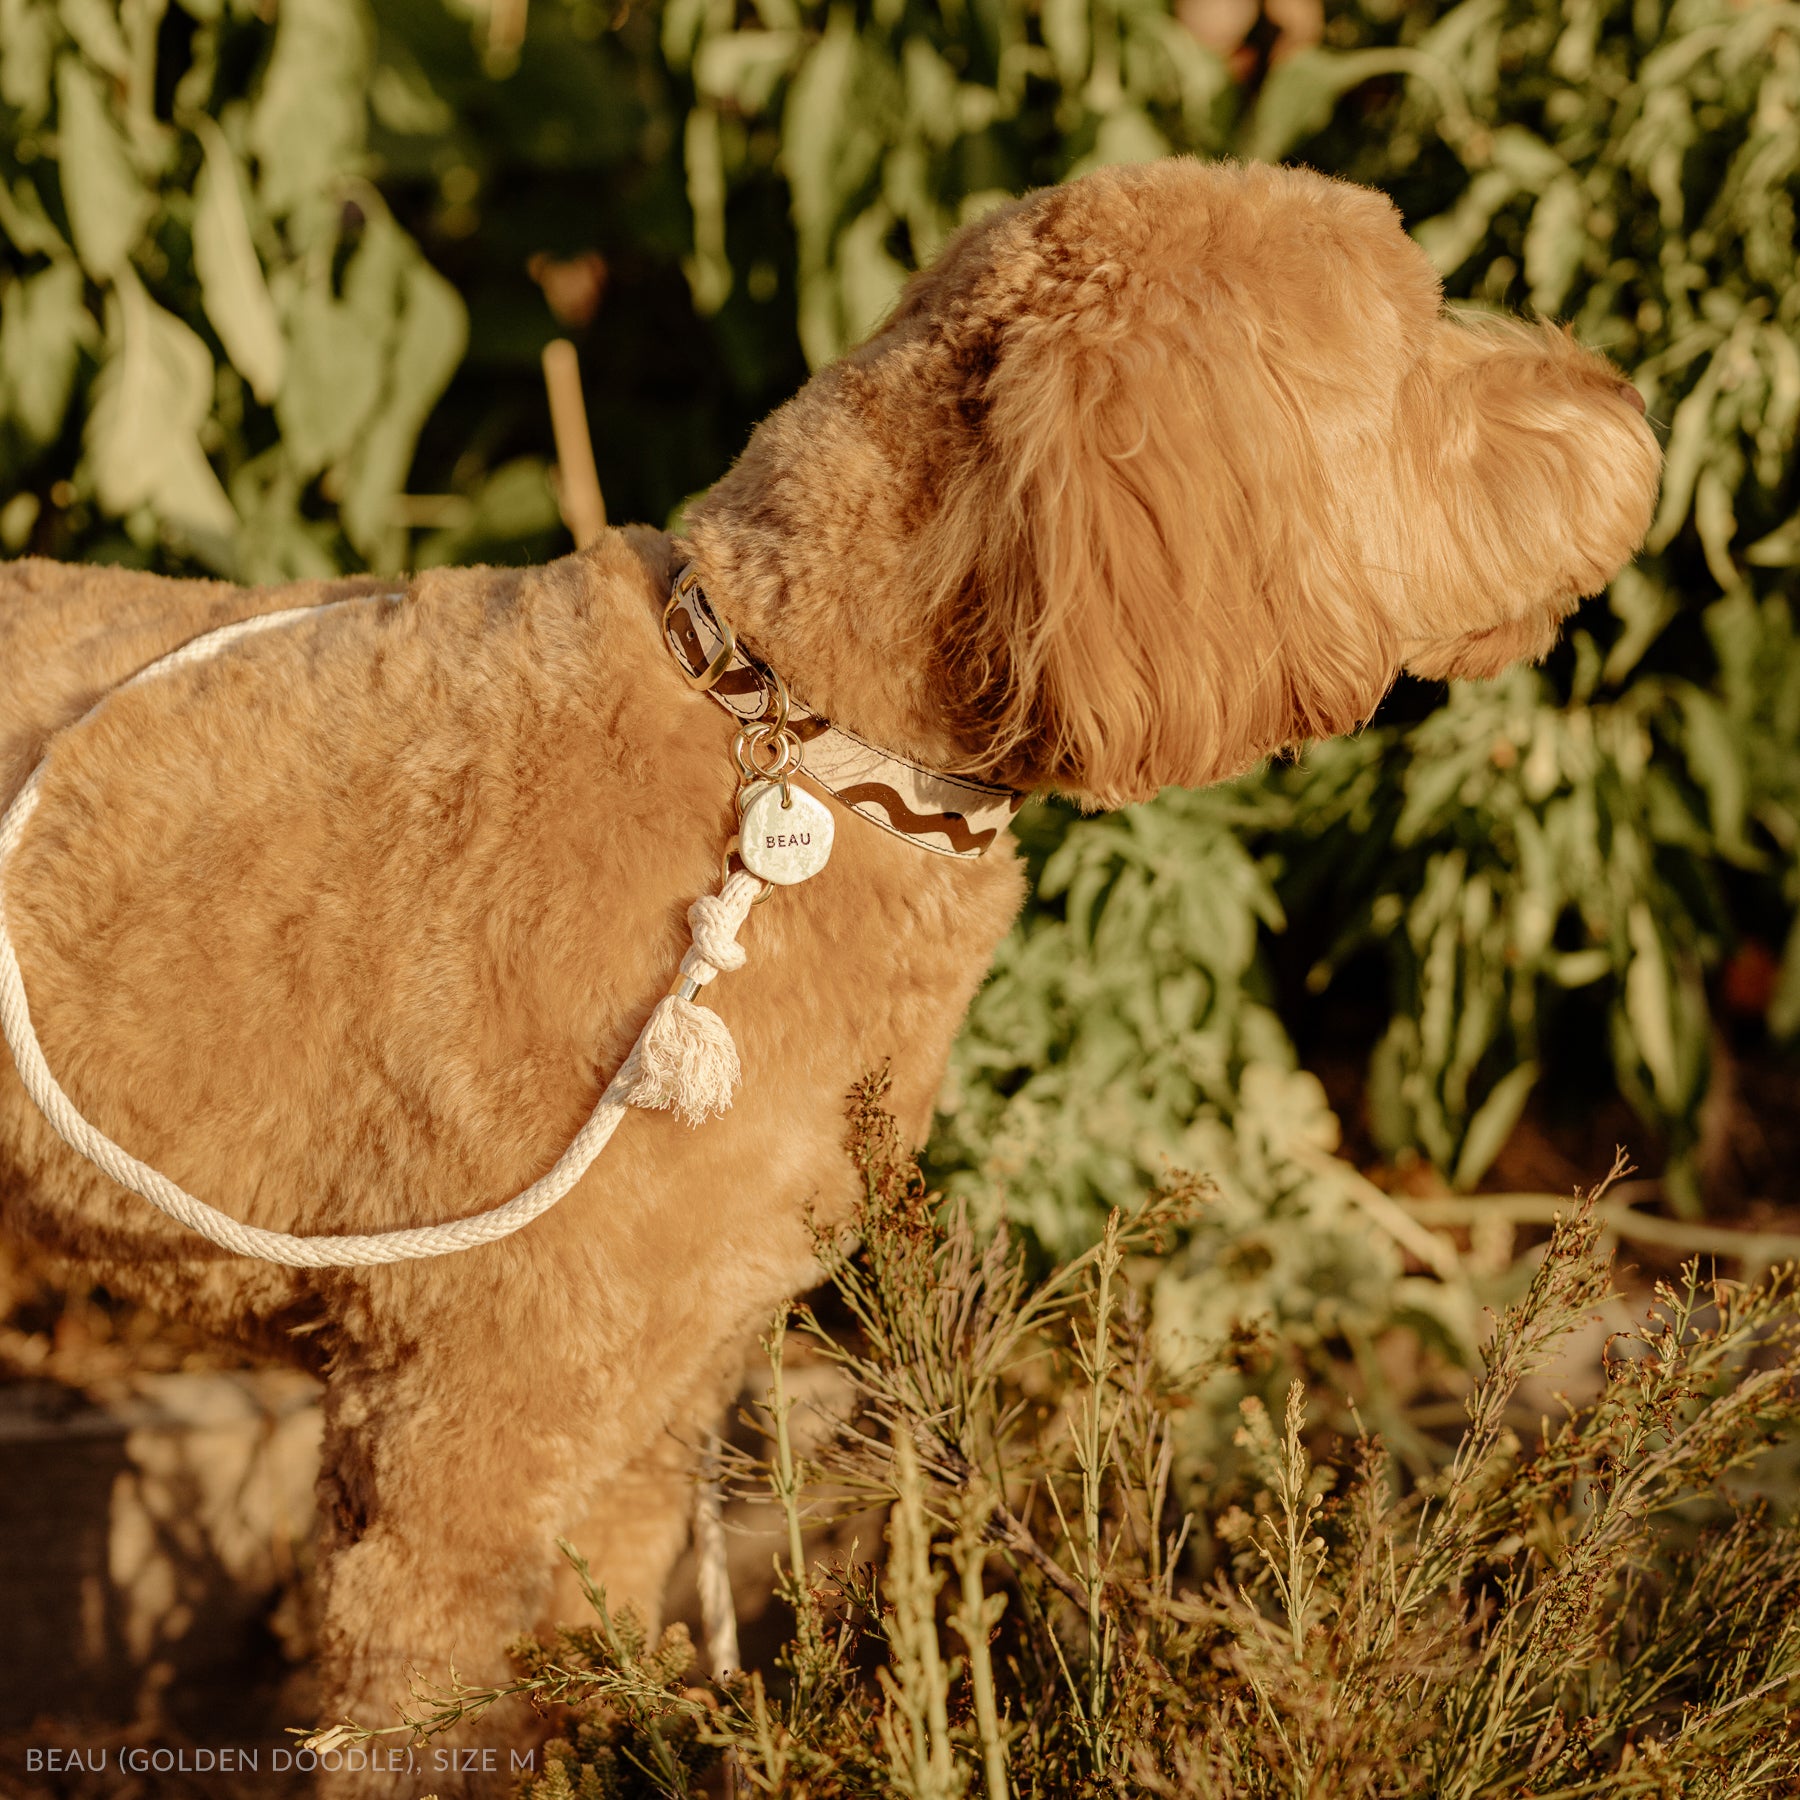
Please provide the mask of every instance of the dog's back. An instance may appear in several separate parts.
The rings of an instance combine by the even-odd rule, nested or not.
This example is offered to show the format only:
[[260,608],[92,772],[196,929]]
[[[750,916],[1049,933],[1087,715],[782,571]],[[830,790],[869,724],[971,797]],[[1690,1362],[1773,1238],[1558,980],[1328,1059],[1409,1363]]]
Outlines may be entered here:
[[0,806],[9,802],[41,755],[50,736],[85,712],[98,698],[146,664],[205,631],[258,613],[395,588],[397,584],[376,576],[252,589],[218,581],[168,579],[114,566],[65,564],[34,558],[0,564]]
[[[487,570],[441,572],[415,582],[367,577],[256,588],[30,560],[0,573],[0,806],[10,802],[38,762],[48,760],[44,799],[6,873],[7,922],[25,972],[34,1023],[54,1072],[102,1130],[226,1208],[312,1231],[355,1226],[359,1207],[456,1209],[468,1169],[432,1169],[414,1138],[455,1137],[401,1068],[413,1046],[461,1035],[449,1063],[481,1033],[462,1012],[514,1017],[501,995],[480,1006],[480,906],[447,906],[433,882],[455,878],[444,836],[467,835],[442,793],[468,791],[488,750],[466,716],[488,694],[501,729],[540,704],[511,695],[543,614],[560,611],[571,574]],[[53,1138],[0,1054],[0,1218],[11,1229],[85,1262],[103,1281],[223,1333],[258,1340],[298,1293],[291,1271],[220,1256],[111,1183]],[[159,674],[84,721],[83,715],[149,663],[210,630],[260,613],[321,609],[200,665]],[[562,564],[605,611],[618,579]],[[382,1175],[409,1167],[398,1196]]]
[[[0,802],[48,755],[44,800],[7,872],[6,912],[49,1065],[96,1126],[183,1186],[248,1223],[301,1232],[363,1232],[436,1222],[499,1202],[548,1167],[579,1126],[680,959],[686,905],[711,885],[731,822],[729,728],[717,708],[676,681],[655,626],[671,551],[661,534],[613,533],[592,551],[540,570],[435,570],[408,587],[370,579],[258,589],[29,562],[0,582]],[[733,984],[762,1076],[818,1054],[827,1019],[843,1031],[810,1133],[827,1168],[803,1178],[816,1192],[847,1188],[837,1120],[843,1081],[921,1036],[931,1047],[904,1079],[909,1127],[921,1131],[945,1044],[1018,894],[1007,859],[944,864],[866,828],[843,837],[814,905],[759,916],[760,964]],[[110,1183],[55,1140],[0,1057],[0,1213],[10,1227],[88,1262],[103,1279],[215,1330],[258,1339],[298,1292],[289,1272],[220,1255]],[[846,935],[897,976],[892,993],[840,1011],[836,987],[797,1006],[775,945],[786,938],[805,968]],[[118,683],[183,642],[243,616],[361,597],[134,688],[58,739]],[[864,927],[863,883],[933,910],[962,895],[982,922],[967,944],[934,928],[901,951]],[[699,1138],[681,1127],[668,1144],[710,1163],[752,1119],[748,1108]],[[533,1247],[575,1228],[575,1202],[533,1231]]]

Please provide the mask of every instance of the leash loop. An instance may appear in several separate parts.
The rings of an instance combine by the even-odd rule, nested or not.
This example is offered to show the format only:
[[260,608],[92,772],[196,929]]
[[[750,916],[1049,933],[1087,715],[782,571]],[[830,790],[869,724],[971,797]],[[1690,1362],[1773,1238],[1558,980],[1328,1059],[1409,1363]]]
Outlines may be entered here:
[[[581,1180],[632,1106],[674,1110],[691,1125],[728,1108],[742,1069],[725,1022],[691,999],[700,986],[745,964],[746,951],[735,941],[752,905],[773,889],[750,873],[728,874],[716,895],[704,896],[688,910],[693,943],[682,959],[679,991],[661,999],[584,1125],[551,1169],[513,1199],[467,1218],[380,1233],[310,1236],[245,1225],[189,1193],[107,1137],[84,1117],[50,1071],[32,1023],[26,988],[5,918],[6,872],[39,803],[48,762],[46,754],[0,818],[0,1026],[28,1096],[61,1139],[118,1184],[225,1251],[290,1267],[370,1266],[426,1258],[498,1241],[523,1228],[552,1207]],[[59,735],[79,729],[117,694],[171,670],[208,659],[245,638],[366,599],[396,596],[365,596],[260,615],[202,634],[128,677]]]

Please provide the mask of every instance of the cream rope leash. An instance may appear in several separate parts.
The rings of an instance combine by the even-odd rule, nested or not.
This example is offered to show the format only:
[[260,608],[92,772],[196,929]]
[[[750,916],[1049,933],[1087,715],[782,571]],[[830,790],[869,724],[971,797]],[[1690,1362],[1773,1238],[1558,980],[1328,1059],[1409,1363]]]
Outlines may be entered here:
[[[494,1242],[517,1231],[556,1204],[585,1174],[631,1106],[674,1110],[692,1124],[729,1107],[740,1072],[735,1046],[722,1019],[692,1000],[702,986],[746,961],[736,938],[752,904],[770,890],[763,878],[748,872],[730,874],[716,895],[701,897],[687,912],[693,943],[682,959],[676,987],[658,1005],[575,1139],[546,1174],[513,1199],[469,1218],[369,1235],[308,1236],[245,1226],[190,1194],[109,1139],[81,1115],[50,1070],[32,1026],[22,974],[5,920],[5,872],[37,806],[48,759],[41,760],[0,821],[0,1024],[28,1095],[62,1139],[118,1183],[215,1244],[237,1254],[295,1267],[361,1266],[428,1257]],[[345,600],[261,615],[204,634],[149,664],[111,692],[116,693],[172,670],[205,660],[247,637],[356,601]],[[769,773],[777,788],[747,777],[740,788],[740,815],[757,790],[786,797],[785,776],[798,766],[798,750],[784,734],[785,718],[770,730],[748,733],[752,770],[765,767],[753,746],[770,743],[783,754]],[[68,729],[79,728],[108,702],[108,694]],[[804,878],[784,870],[770,873],[776,883]],[[740,733],[739,767],[745,769],[744,733]]]

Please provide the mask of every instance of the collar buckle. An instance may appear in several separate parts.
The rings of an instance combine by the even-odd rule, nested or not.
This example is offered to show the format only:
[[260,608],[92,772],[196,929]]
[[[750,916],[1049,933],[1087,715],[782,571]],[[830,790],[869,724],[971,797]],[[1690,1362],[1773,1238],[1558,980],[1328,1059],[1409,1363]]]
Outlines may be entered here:
[[709,617],[720,635],[720,644],[715,654],[697,673],[677,647],[679,639],[673,614],[688,601],[689,595],[698,591],[698,570],[691,563],[676,582],[663,611],[662,621],[664,636],[680,674],[690,688],[698,692],[710,692],[729,668],[737,650],[735,634],[731,626],[708,608]]

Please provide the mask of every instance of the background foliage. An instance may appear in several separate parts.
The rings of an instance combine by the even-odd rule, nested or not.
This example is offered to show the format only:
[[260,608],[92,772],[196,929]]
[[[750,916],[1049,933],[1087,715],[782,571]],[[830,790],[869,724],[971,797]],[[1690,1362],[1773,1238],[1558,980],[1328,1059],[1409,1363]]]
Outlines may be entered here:
[[1181,0],[670,0],[656,7],[569,0],[0,0],[0,538],[8,550],[210,568],[250,580],[564,549],[536,354],[558,332],[581,344],[602,480],[615,517],[665,518],[722,469],[752,420],[882,315],[907,270],[996,197],[1104,162],[1182,151],[1296,158],[1389,190],[1459,301],[1556,313],[1630,370],[1668,436],[1668,476],[1648,555],[1582,616],[1551,665],[1480,687],[1403,687],[1371,730],[1208,796],[1173,795],[1105,821],[1044,807],[1029,819],[1038,894],[961,1042],[932,1156],[937,1174],[991,1215],[1003,1188],[1029,1196],[1038,1241],[1066,1253],[1174,1158],[1218,1174],[1227,1200],[1195,1242],[1196,1269],[1234,1264],[1271,1309],[1400,1305],[1398,1239],[1369,1237],[1324,1088],[1299,1065],[1344,1042],[1368,1063],[1348,1123],[1364,1155],[1421,1160],[1457,1188],[1480,1183],[1528,1106],[1599,1109],[1622,1094],[1675,1205],[1698,1209],[1710,1176],[1705,1103],[1719,1059],[1780,1045],[1800,1029],[1800,666],[1790,608],[1800,537],[1795,190],[1800,157],[1800,9],[1768,0],[1333,0]]
[[[1798,564],[1800,6],[1761,0],[521,0],[0,0],[0,549],[263,579],[563,552],[538,354],[558,334],[579,344],[601,478],[614,519],[669,520],[725,467],[753,421],[882,315],[906,272],[997,197],[1105,162],[1180,151],[1296,159],[1388,190],[1458,303],[1556,314],[1632,374],[1669,449],[1651,545],[1545,667],[1474,686],[1402,685],[1370,729],[1224,787],[1085,821],[1052,804],[1022,815],[1035,893],[957,1047],[928,1161],[959,1222],[948,1241],[839,1271],[844,1304],[927,1328],[965,1315],[913,1303],[913,1276],[1011,1318],[1050,1257],[1080,1322],[1047,1386],[990,1357],[983,1406],[1031,1429],[1001,1457],[992,1420],[955,1451],[995,1465],[987,1502],[1041,1472],[1034,1524],[1079,1580],[1081,1605],[977,1543],[968,1470],[898,1467],[916,1382],[966,1368],[970,1343],[844,1351],[897,1525],[885,1609],[866,1565],[823,1610],[787,1561],[797,1627],[775,1729],[742,1687],[702,1718],[684,1666],[608,1629],[561,1646],[608,1709],[582,1727],[544,1793],[635,1791],[619,1757],[739,1755],[866,1772],[875,1792],[990,1790],[994,1731],[962,1713],[981,1633],[970,1610],[962,1671],[936,1665],[930,1609],[947,1570],[969,1610],[1007,1604],[990,1693],[1045,1696],[1026,1767],[1137,1781],[1139,1791],[1476,1792],[1535,1780],[1568,1792],[1778,1792],[1796,1765],[1783,1723],[1794,1648],[1790,1535],[1749,1511],[1699,1537],[1687,1479],[1719,1501],[1709,1419],[1741,1392],[1709,1345],[1750,1371],[1793,1314],[1791,1283],[1743,1300],[1684,1284],[1589,1406],[1528,1456],[1502,1424],[1515,1339],[1573,1334],[1599,1294],[1597,1222],[1664,1244],[1725,1241],[1712,1225],[1631,1218],[1634,1198],[1729,1213],[1758,1185],[1792,1203],[1781,1133],[1800,1093],[1800,657],[1792,611]],[[1452,1191],[1519,1179],[1532,1131],[1591,1179],[1621,1133],[1660,1184],[1608,1202],[1546,1258],[1514,1253],[1543,1196],[1464,1202]],[[1137,1206],[1176,1164],[1212,1183],[1096,1328],[1109,1208]],[[1267,1413],[1294,1378],[1332,1426],[1378,1428],[1414,1497],[1395,1512],[1376,1462],[1317,1469]],[[1205,1607],[1169,1584],[1169,1495],[1215,1519],[1181,1553],[1229,1579]],[[1451,1440],[1494,1307],[1510,1306],[1472,1427]],[[1475,1715],[1433,1740],[1469,1753],[1449,1772],[1414,1756],[1397,1728]],[[1031,1246],[1024,1264],[971,1246],[1006,1217]],[[1457,1517],[1457,1557],[1392,1591]],[[1629,1485],[1643,1466],[1682,1476],[1645,1512]],[[889,1687],[851,1679],[844,1660],[873,1638]],[[1146,1620],[1131,1642],[1104,1629],[1121,1591]],[[1346,1739],[1341,1697],[1360,1681],[1374,1700]],[[772,1462],[784,1501],[824,1474]],[[1346,1496],[1313,1540],[1320,1491],[1335,1478]],[[1548,1397],[1533,1390],[1510,1415],[1529,1435]],[[1793,1247],[1735,1237],[1751,1263]],[[1472,1592],[1501,1624],[1469,1630]],[[1573,1618],[1586,1662],[1559,1655]]]

